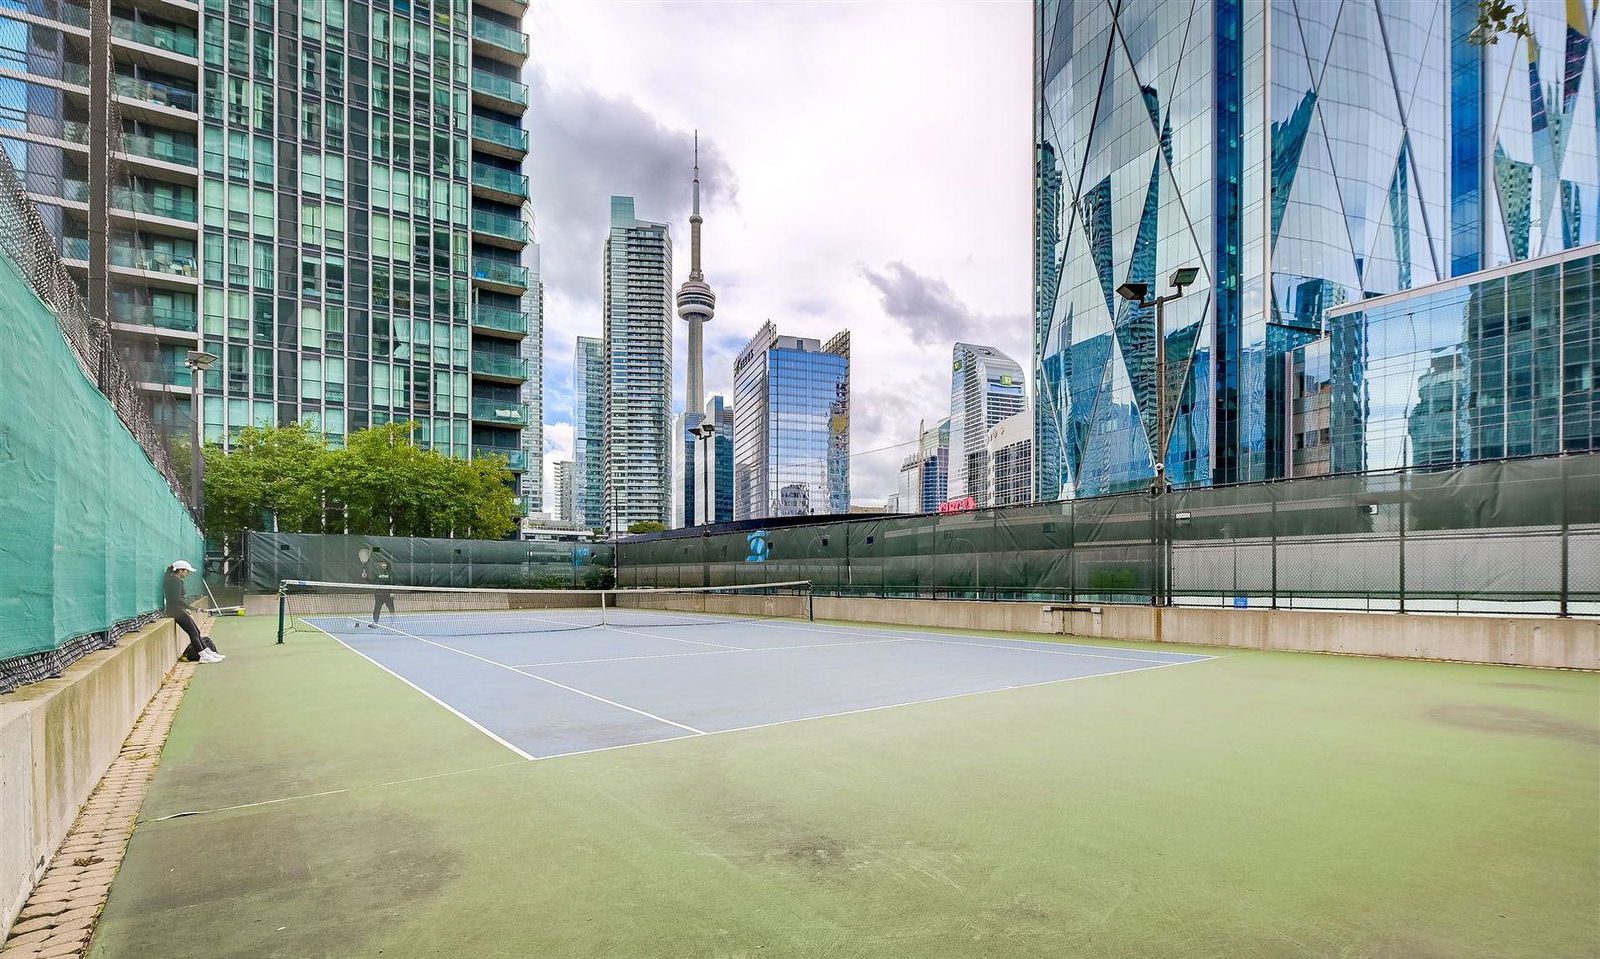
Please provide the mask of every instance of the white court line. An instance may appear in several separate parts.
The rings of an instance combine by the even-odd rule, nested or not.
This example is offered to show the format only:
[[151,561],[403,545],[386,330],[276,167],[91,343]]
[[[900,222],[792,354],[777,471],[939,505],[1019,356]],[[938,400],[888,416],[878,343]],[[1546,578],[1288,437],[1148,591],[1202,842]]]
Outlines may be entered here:
[[[744,650],[745,647],[682,639],[677,637],[656,636],[633,632],[604,622],[591,624],[585,623],[576,623],[544,616],[539,616],[529,622],[546,622],[572,626],[581,629],[592,629],[599,628],[612,629],[619,632],[699,646],[713,647],[724,650]],[[535,636],[541,631],[535,629],[520,632],[513,630],[504,631],[506,635]],[[478,615],[498,616],[504,614],[498,611],[481,611]],[[522,612],[543,612],[537,610]]]
[[739,647],[711,651],[615,657],[569,661],[555,661],[520,665],[512,668],[520,669],[581,664],[592,664],[627,661],[718,655],[740,652],[761,652],[783,650],[796,650],[883,644],[915,641],[907,638],[887,638],[858,642],[844,642],[764,647]]
[[347,649],[404,683],[450,712],[490,738],[520,756],[526,761],[538,758],[516,746],[420,686],[345,642],[326,630],[312,622],[302,619],[306,623]]
[[414,639],[512,672],[580,695],[593,700],[625,710],[687,731],[697,735],[706,735],[704,731],[619,702],[614,701],[562,683],[518,669],[513,666],[496,661],[380,623],[380,627]]
[[[1046,644],[1037,640],[1023,639],[1013,640],[1017,645],[1003,645],[996,642],[963,642],[957,639],[939,639],[914,629],[878,629],[868,632],[857,629],[840,629],[827,626],[803,626],[799,623],[776,623],[770,620],[728,620],[728,623],[755,623],[775,629],[799,629],[803,632],[821,632],[826,636],[880,636],[890,631],[902,642],[933,642],[940,645],[971,645],[998,650],[1021,650],[1028,653],[1044,653],[1049,656],[1085,656],[1094,660],[1124,660],[1130,663],[1161,663],[1171,667],[1181,663],[1196,663],[1214,658],[1203,653],[1167,653],[1174,656],[1190,656],[1189,660],[1150,660],[1141,656],[1110,656],[1105,653],[1082,653],[1066,648],[1044,648],[1048,645],[1081,645],[1077,644]],[[1110,650],[1120,652],[1117,648],[1100,645],[1085,645],[1092,650]],[[862,645],[852,642],[828,642],[821,645]],[[1130,650],[1137,653],[1151,650]],[[670,629],[669,625],[658,629]],[[639,629],[650,629],[649,625]]]

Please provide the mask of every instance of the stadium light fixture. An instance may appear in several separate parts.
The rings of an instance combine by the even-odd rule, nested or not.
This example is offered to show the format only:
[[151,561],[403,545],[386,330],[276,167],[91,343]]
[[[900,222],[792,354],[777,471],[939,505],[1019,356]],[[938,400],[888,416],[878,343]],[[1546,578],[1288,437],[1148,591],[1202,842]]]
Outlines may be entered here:
[[1116,293],[1124,299],[1134,303],[1142,305],[1148,293],[1148,284],[1130,281],[1122,284],[1116,288]]
[[1177,270],[1172,274],[1169,280],[1171,286],[1180,291],[1194,282],[1198,275],[1198,267],[1185,267]]

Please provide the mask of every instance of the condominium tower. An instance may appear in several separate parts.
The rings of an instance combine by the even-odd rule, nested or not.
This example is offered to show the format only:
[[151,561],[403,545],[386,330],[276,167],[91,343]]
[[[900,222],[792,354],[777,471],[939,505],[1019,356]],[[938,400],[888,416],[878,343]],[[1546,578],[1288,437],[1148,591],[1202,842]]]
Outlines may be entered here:
[[552,515],[556,522],[572,525],[577,525],[576,502],[576,461],[564,460],[553,463],[553,504]]
[[953,500],[971,497],[979,507],[988,505],[988,457],[986,443],[987,431],[1001,420],[1022,410],[1024,405],[1024,374],[1018,362],[993,347],[956,342],[952,352],[949,480],[947,497]]
[[610,230],[605,243],[603,262],[603,485],[601,526],[616,534],[639,522],[671,523],[672,416],[671,411],[672,355],[671,239],[667,224],[638,220],[633,197],[612,196]]
[[[392,420],[416,421],[420,443],[453,455],[496,454],[535,477],[542,444],[519,390],[540,362],[519,345],[540,322],[526,295],[533,289],[525,175],[527,87],[517,79],[529,53],[521,0],[477,0],[442,18],[425,5],[405,7],[359,1],[293,3],[154,0],[110,9],[107,96],[96,97],[90,9],[61,0],[0,4],[0,78],[12,116],[0,132],[71,266],[87,278],[109,275],[106,307],[122,352],[133,355],[161,423],[187,429],[190,375],[182,359],[197,347],[221,358],[203,382],[206,438],[226,444],[245,425],[310,421],[337,443],[351,431]],[[95,156],[111,155],[108,269],[90,266],[98,203],[88,184]],[[99,104],[110,107],[111,124],[102,128]]]
[[[1477,0],[1285,2],[1154,0],[1133,4],[1038,0],[1034,51],[1036,168],[1034,365],[1039,498],[1048,500],[1150,488],[1163,447],[1165,480],[1181,487],[1255,481],[1322,471],[1365,471],[1592,449],[1600,443],[1593,411],[1595,318],[1585,299],[1559,295],[1565,277],[1588,268],[1570,252],[1600,239],[1600,185],[1594,4],[1540,0],[1514,4],[1529,28],[1482,43]],[[1173,293],[1171,278],[1187,268],[1198,274],[1160,313],[1166,376],[1158,383],[1156,296]],[[1426,429],[1407,424],[1413,414],[1433,418]]]
[[605,425],[605,366],[602,340],[594,337],[577,337],[572,368],[572,419],[574,431],[574,523],[594,530],[603,526],[602,509],[605,469],[604,455]]
[[849,333],[845,330],[828,341],[781,335],[769,320],[740,352],[735,363],[734,444],[734,520],[780,516],[847,513],[849,508]]

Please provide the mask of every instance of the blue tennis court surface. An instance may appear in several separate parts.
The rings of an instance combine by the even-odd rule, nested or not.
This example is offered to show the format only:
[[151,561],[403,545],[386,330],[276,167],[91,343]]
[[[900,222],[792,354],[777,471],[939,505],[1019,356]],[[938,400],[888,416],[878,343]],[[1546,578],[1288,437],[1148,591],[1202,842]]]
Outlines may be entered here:
[[401,615],[375,628],[350,616],[319,616],[304,620],[446,706],[526,758],[541,758],[741,729],[954,697],[1191,663],[1211,658],[1205,655],[859,627],[793,620],[687,618],[678,625],[656,612],[611,611],[609,624],[584,628],[581,617],[555,610]]

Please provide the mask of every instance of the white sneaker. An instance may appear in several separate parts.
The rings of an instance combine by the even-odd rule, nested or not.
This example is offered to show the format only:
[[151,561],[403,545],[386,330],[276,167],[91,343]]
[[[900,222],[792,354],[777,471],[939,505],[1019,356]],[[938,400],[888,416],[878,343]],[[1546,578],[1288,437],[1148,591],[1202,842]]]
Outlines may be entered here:
[[212,651],[213,657],[214,655],[216,661],[220,661],[225,660],[227,656],[218,652]]
[[199,656],[199,662],[206,664],[213,664],[221,661],[221,657],[217,654],[208,649],[202,650]]

